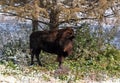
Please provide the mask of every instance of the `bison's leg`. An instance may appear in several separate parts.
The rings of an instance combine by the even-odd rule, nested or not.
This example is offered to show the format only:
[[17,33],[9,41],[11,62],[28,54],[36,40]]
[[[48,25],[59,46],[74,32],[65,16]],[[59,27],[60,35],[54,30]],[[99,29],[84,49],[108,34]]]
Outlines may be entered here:
[[42,66],[41,62],[39,58],[39,53],[40,55],[41,50],[36,50],[35,56],[36,56],[37,61],[40,67],[41,66]]
[[63,61],[64,57],[63,56],[59,56],[58,54],[57,59],[58,63],[59,61],[59,68],[62,68]]
[[30,51],[31,55],[31,64],[29,65],[33,65],[34,63],[33,58],[34,60],[34,50],[31,49]]

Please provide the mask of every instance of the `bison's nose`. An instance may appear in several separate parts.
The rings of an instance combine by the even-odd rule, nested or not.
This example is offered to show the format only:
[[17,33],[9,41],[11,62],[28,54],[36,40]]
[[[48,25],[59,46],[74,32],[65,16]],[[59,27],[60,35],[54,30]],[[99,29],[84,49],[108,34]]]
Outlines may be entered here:
[[72,37],[75,38],[74,34]]

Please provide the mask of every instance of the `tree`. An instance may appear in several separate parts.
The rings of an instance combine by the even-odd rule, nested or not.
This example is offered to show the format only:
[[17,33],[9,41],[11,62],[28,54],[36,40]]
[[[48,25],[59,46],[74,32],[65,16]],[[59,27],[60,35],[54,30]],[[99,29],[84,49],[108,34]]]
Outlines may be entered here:
[[21,18],[32,20],[33,26],[33,31],[37,30],[38,28],[39,23],[42,23],[46,25],[51,29],[57,29],[60,25],[65,24],[78,24],[80,21],[85,20],[95,20],[101,22],[106,21],[106,18],[115,18],[116,20],[115,24],[119,22],[120,14],[119,12],[120,0],[2,0],[1,2],[0,0],[1,8],[0,12],[10,14],[8,15],[13,15],[17,16]]

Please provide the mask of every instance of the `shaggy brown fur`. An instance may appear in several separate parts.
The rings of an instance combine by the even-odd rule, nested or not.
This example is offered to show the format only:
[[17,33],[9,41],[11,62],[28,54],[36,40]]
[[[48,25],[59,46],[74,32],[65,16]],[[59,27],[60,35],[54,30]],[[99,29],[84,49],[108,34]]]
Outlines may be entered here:
[[33,32],[30,36],[30,41],[31,57],[31,66],[34,62],[33,61],[34,55],[36,56],[38,64],[41,66],[42,66],[42,65],[39,59],[39,55],[41,50],[45,51],[49,53],[52,53],[57,54],[57,60],[59,63],[59,67],[61,67],[62,63],[64,58],[69,55],[72,54],[73,42],[74,36],[74,32],[72,28],[64,28],[66,29],[62,29],[50,31],[39,31]]

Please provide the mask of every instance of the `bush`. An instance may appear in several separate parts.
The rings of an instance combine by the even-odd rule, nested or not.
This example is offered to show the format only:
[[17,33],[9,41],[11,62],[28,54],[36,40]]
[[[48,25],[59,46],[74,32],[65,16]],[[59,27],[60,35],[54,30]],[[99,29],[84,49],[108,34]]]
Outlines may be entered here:
[[70,56],[69,59],[78,59],[82,57],[87,58],[93,57],[98,55],[97,51],[99,50],[97,41],[97,37],[95,35],[91,35],[90,29],[88,24],[84,23],[86,24],[84,24],[76,30],[76,35],[74,43],[74,54],[73,55],[75,56]]
[[[104,72],[104,74],[109,74],[115,76],[119,76],[120,72],[119,74],[120,68],[120,51],[114,47],[112,45],[101,40],[102,41],[102,45],[100,47],[99,41],[99,37],[97,37],[96,33],[92,32],[91,34],[88,24],[83,24],[82,27],[78,28],[76,31],[76,36],[74,48],[74,54],[67,59],[69,59],[72,61],[69,61],[70,66],[73,72],[76,72],[76,74],[80,76],[80,75],[83,76],[87,74],[85,73],[90,73],[94,71],[96,73],[100,73]],[[80,73],[84,73],[83,74],[79,74],[79,72],[77,72],[78,71],[80,71]],[[78,70],[76,71],[74,70]]]

